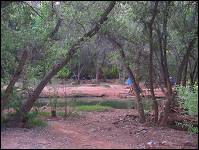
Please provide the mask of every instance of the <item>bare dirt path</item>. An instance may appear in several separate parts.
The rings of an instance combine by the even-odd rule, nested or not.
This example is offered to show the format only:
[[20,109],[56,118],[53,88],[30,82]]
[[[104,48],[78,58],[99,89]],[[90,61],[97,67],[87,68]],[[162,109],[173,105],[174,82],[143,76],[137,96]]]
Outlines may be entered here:
[[190,135],[183,131],[179,131],[172,129],[167,128],[151,127],[144,125],[139,124],[136,119],[130,118],[125,119],[126,114],[130,116],[137,112],[134,110],[125,110],[114,109],[104,112],[86,112],[82,114],[80,118],[73,118],[65,120],[60,119],[56,120],[48,120],[48,126],[45,128],[23,129],[3,129],[1,132],[1,148],[5,148],[9,149],[14,148],[21,148],[19,149],[30,148],[36,149],[43,148],[47,148],[49,149],[54,148],[61,149],[65,148],[94,149],[98,148],[102,149],[106,148],[113,149],[115,148],[120,149],[141,149],[156,148],[183,149],[181,148],[197,149],[198,145],[198,135]]

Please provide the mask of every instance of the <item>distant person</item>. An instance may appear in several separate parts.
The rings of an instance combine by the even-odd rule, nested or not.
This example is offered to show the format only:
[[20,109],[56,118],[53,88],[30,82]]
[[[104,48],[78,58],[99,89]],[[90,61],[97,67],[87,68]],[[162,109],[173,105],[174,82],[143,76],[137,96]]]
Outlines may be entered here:
[[129,77],[126,82],[127,85],[131,86],[133,83],[133,82]]
[[[134,81],[129,78],[128,78],[125,83],[129,86],[130,86],[129,94],[130,93],[134,95],[135,95],[133,88],[133,85]],[[141,94],[142,96],[142,92],[140,91],[143,91],[139,88],[141,87],[138,87],[138,92],[141,93]]]
[[176,79],[172,77],[169,77],[170,82],[172,86],[176,85]]

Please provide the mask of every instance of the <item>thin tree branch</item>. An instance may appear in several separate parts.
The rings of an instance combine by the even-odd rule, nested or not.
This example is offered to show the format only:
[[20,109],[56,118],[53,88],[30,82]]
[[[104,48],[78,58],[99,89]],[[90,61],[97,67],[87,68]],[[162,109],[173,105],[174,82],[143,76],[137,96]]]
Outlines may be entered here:
[[32,6],[28,3],[24,1],[21,3],[28,5],[26,6],[30,7],[33,12],[34,12],[43,19],[44,19]]

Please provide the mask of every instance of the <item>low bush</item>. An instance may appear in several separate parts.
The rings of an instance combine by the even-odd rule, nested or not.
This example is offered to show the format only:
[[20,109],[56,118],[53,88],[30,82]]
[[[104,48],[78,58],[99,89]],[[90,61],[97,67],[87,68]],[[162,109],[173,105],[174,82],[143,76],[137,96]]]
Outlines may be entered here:
[[[186,114],[193,116],[198,117],[198,85],[194,85],[193,87],[189,86],[185,87],[181,86],[177,86],[176,88],[179,100],[179,102],[182,108],[184,108],[184,113],[188,113]],[[177,123],[177,125],[183,128],[187,128],[189,133],[198,133],[198,127],[194,126],[193,125],[191,122],[184,122],[182,123]]]
[[37,117],[38,113],[36,112],[30,112],[29,114],[28,112],[26,126],[27,128],[38,127],[43,127],[47,126],[47,123],[42,120],[38,119]]

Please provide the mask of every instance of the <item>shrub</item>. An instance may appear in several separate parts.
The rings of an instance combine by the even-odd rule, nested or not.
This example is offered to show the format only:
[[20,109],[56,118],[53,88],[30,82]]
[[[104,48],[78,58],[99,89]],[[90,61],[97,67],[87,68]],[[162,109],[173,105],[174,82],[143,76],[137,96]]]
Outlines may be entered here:
[[27,120],[26,127],[28,128],[37,127],[35,126],[40,127],[44,127],[48,124],[47,123],[37,118],[38,113],[36,112],[31,112],[27,114]]
[[67,78],[68,78],[71,72],[70,71],[67,67],[62,68],[57,74],[57,77],[62,79]]
[[[186,86],[188,87],[178,86],[176,87],[177,93],[180,100],[179,101],[182,108],[184,108],[184,112],[190,115],[197,116],[198,116],[198,86],[196,85],[192,86],[194,87]],[[187,128],[189,133],[198,133],[198,127],[194,127],[192,123],[190,122],[185,122],[183,123],[177,123],[178,126],[181,126]]]
[[56,116],[57,102],[57,98],[51,99],[53,100],[50,99],[51,112],[51,116],[53,117],[57,117]]
[[113,67],[106,67],[102,68],[104,75],[107,79],[119,78],[118,77],[118,70],[116,66],[111,66]]
[[178,96],[180,99],[180,101],[179,101],[181,105],[189,115],[198,115],[198,87],[199,86],[195,85],[192,87],[188,87],[190,86],[185,87],[181,86],[177,86],[176,88],[178,95]]
[[185,123],[177,122],[176,120],[175,124],[180,127],[183,128],[187,128],[189,133],[198,133],[198,127],[194,127],[193,124],[192,124],[188,122],[183,122]]
[[20,106],[22,105],[22,99],[21,95],[17,93],[16,88],[14,88],[12,93],[11,94],[8,98],[9,102],[6,104],[5,109],[13,108],[14,110],[18,111]]

